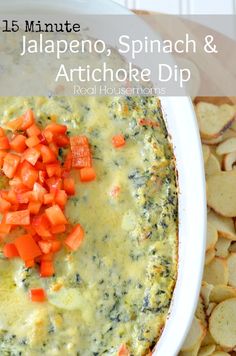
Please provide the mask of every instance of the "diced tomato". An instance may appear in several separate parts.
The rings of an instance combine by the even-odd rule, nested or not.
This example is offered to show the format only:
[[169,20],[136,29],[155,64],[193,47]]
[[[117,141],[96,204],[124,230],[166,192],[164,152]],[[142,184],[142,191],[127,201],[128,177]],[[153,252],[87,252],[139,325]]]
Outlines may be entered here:
[[45,185],[43,184],[47,181],[46,180],[47,175],[45,171],[41,171],[41,169],[38,173],[38,179],[40,183],[40,184]]
[[17,195],[17,199],[19,204],[27,204],[29,201],[29,192],[24,192],[26,193],[18,193]]
[[49,178],[54,177],[52,176],[61,177],[62,171],[61,167],[59,162],[57,162],[55,163],[47,164],[46,167],[46,171],[48,175]]
[[5,134],[4,130],[0,127],[0,137],[6,136],[5,135]]
[[7,243],[9,244],[5,244],[5,246],[3,248],[3,252],[4,256],[10,259],[13,258],[18,257],[19,255],[18,251],[16,247],[13,243]]
[[119,135],[115,135],[112,139],[113,146],[116,148],[119,148],[125,145],[126,142],[124,136],[121,134],[117,134]]
[[96,179],[96,175],[95,171],[93,167],[89,168],[82,168],[79,173],[80,173],[80,178],[81,182],[88,182],[92,181]]
[[23,153],[25,151],[26,147],[26,137],[22,135],[17,135],[10,141],[10,145],[11,149],[18,153]]
[[22,161],[26,160],[27,161],[32,165],[35,166],[35,165],[40,157],[41,155],[40,151],[37,148],[33,147],[32,148],[28,148],[24,153],[22,157]]
[[53,263],[52,261],[44,261],[42,260],[40,267],[40,276],[43,277],[49,277],[53,276],[53,275],[55,272],[54,268]]
[[35,117],[33,111],[31,109],[27,110],[27,111],[23,117],[23,122],[21,126],[21,128],[22,130],[26,130],[30,127],[35,123]]
[[6,151],[2,150],[0,150],[0,169],[3,167],[4,159],[7,153]]
[[[42,171],[46,172],[46,167],[44,163],[40,161],[37,161],[37,162],[34,167],[35,167],[35,169],[39,170],[37,171]],[[37,148],[39,148],[38,146]]]
[[61,249],[62,245],[61,241],[51,241],[51,251],[55,253],[56,252],[57,252]]
[[123,344],[119,347],[118,354],[117,356],[130,356],[129,350],[127,348],[125,344]]
[[50,193],[48,193],[44,195],[44,205],[48,205],[53,203],[54,201],[54,194]]
[[22,211],[10,212],[6,213],[6,224],[13,225],[17,225],[22,226],[31,224],[30,223],[30,215],[28,210],[20,210]]
[[50,253],[52,247],[52,243],[50,241],[44,240],[40,240],[42,241],[38,241],[38,244],[43,254],[47,254]]
[[53,163],[57,161],[57,158],[54,152],[48,147],[44,145],[41,145],[41,152],[43,163]]
[[57,145],[55,144],[57,143],[52,142],[50,143],[49,144],[49,148],[53,151],[56,156],[58,156],[59,152],[59,149]]
[[8,225],[2,222],[0,224],[0,234],[7,235],[11,230],[11,225]]
[[24,235],[19,237],[14,240],[14,243],[20,256],[24,261],[28,261],[33,259],[41,255],[42,254],[40,249],[36,243],[31,235]]
[[17,118],[8,122],[7,125],[7,127],[13,131],[17,131],[17,130],[21,129],[24,117],[23,119],[23,116],[21,116]]
[[41,130],[39,128],[36,124],[31,125],[26,131],[28,136],[28,137],[37,136],[39,136],[41,134]]
[[32,221],[32,225],[37,234],[43,238],[51,238],[52,234],[50,232],[50,224],[46,214],[41,214],[43,215],[35,216]]
[[38,172],[29,162],[25,161],[24,161],[21,166],[21,177],[23,184],[31,189],[32,189],[35,183],[38,179]]
[[75,180],[72,178],[65,178],[63,181],[63,187],[66,192],[69,196],[73,196],[75,193]]
[[80,224],[79,224],[75,226],[75,227],[64,241],[66,246],[70,248],[72,250],[77,250],[80,246],[84,238],[84,232]]
[[44,135],[42,134],[44,133],[40,133],[37,137],[39,138],[40,142],[40,144],[45,144],[43,145],[47,144],[47,141]]
[[31,148],[36,146],[40,144],[40,138],[39,140],[38,136],[32,136],[28,138],[28,140],[27,138],[25,142],[28,147]]
[[14,154],[10,153],[9,153],[5,156],[4,160],[3,167],[2,169],[5,175],[9,178],[13,178],[15,174],[19,164],[20,164],[20,157]]
[[41,208],[42,204],[41,202],[40,202],[33,201],[29,202],[28,208],[29,212],[33,215],[37,215],[39,212]]
[[65,125],[58,124],[54,123],[50,123],[50,124],[46,126],[45,131],[49,131],[52,132],[52,133],[57,135],[58,134],[65,134],[67,131],[67,126]]
[[63,167],[66,172],[69,172],[71,170],[72,166],[72,153],[70,150],[67,154],[67,155],[65,159],[64,165]]
[[57,177],[53,177],[48,179],[47,178],[46,183],[51,193],[52,192],[56,192],[54,191],[62,189],[62,179]]
[[47,194],[47,190],[40,184],[36,182],[35,181],[33,188],[33,192],[31,193],[33,193],[31,197],[32,197],[32,201],[42,202],[40,203],[42,203],[44,199],[44,195]]
[[52,226],[51,229],[51,233],[54,234],[58,234],[62,233],[66,231],[66,225],[62,224],[64,225],[60,225]]
[[47,142],[49,144],[53,142],[54,135],[53,134],[51,131],[46,131],[44,130],[42,134],[46,141],[44,144]]
[[0,213],[2,213],[2,214],[9,211],[11,209],[11,205],[10,202],[9,202],[1,197],[0,198]]
[[[29,234],[33,236],[35,241],[37,241],[37,236],[39,235],[37,235],[35,230],[32,225],[27,225],[29,226],[24,226],[24,228],[28,233]],[[38,239],[41,239],[39,236]]]
[[25,267],[27,268],[31,268],[35,266],[35,262],[33,258],[32,260],[25,261]]
[[85,146],[78,146],[74,148],[72,148],[72,167],[77,168],[91,167],[92,163],[92,160],[90,151],[89,147]]
[[58,135],[54,135],[54,141],[57,145],[58,147],[62,147],[64,148],[69,146],[70,142],[69,138],[65,135],[59,134]]
[[40,259],[42,260],[40,261],[47,261],[48,262],[53,260],[54,255],[51,251],[51,253],[45,254],[42,255]]
[[55,195],[55,203],[59,205],[63,210],[66,205],[67,201],[67,195],[65,191],[63,190],[58,190]]
[[0,150],[5,150],[10,149],[10,146],[8,138],[5,136],[1,137],[0,138]]
[[39,289],[31,289],[30,292],[30,298],[32,302],[42,302],[46,301],[47,297],[46,296],[45,290],[41,288],[37,288]]
[[16,204],[18,202],[16,193],[14,191],[10,191],[8,192],[1,192],[2,197],[6,200],[12,204]]
[[52,226],[58,225],[67,224],[67,220],[61,209],[58,205],[55,205],[51,207],[46,209],[45,212]]
[[85,136],[74,136],[70,138],[70,141],[71,147],[77,147],[82,145],[83,146],[89,146],[88,138]]

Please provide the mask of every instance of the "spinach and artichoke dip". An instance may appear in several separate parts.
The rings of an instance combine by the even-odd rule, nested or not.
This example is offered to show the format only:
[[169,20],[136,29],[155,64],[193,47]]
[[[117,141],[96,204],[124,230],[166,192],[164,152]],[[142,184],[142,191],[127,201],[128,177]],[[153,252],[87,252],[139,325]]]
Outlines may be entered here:
[[[69,199],[66,208],[66,215],[72,224],[81,223],[85,232],[85,238],[80,248],[72,253],[63,248],[55,257],[55,274],[49,278],[40,278],[37,268],[26,268],[23,262],[17,258],[8,261],[1,254],[0,265],[0,355],[20,356],[55,355],[85,356],[118,355],[121,344],[126,346],[131,356],[148,355],[158,340],[166,320],[177,275],[178,223],[178,198],[174,155],[163,119],[159,100],[154,97],[55,97],[51,98],[39,97],[0,97],[1,127],[30,108],[34,111],[39,126],[44,127],[52,119],[67,125],[69,135],[85,134],[89,139],[97,179],[91,182],[81,183],[77,177],[77,171],[73,173],[76,180],[76,195]],[[33,303],[28,296],[30,288],[44,288],[47,293],[47,300],[43,303]],[[126,145],[116,149],[112,144],[112,137],[118,133],[124,134]],[[7,183],[1,176],[0,189],[4,189]]]

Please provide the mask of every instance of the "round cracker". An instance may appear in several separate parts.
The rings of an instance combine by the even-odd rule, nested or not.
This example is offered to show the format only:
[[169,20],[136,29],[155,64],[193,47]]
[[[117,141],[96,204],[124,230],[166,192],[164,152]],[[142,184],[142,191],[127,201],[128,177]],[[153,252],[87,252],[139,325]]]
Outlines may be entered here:
[[207,180],[207,201],[209,206],[215,211],[221,215],[228,217],[232,217],[236,216],[236,191],[235,187],[236,177],[236,171],[235,170],[227,172],[222,172],[209,176]]
[[224,217],[215,213],[215,212],[211,210],[208,214],[207,219],[207,220],[215,226],[218,232],[219,237],[222,237],[231,240],[236,240],[236,236],[234,224],[233,219]]
[[231,253],[228,258],[227,261],[228,265],[229,277],[228,283],[229,281],[229,285],[236,288],[236,253]]
[[193,350],[196,345],[201,342],[205,335],[205,330],[200,320],[195,317],[194,318],[192,324],[184,343],[181,349],[181,351],[189,351]]
[[206,250],[213,249],[215,247],[218,237],[217,229],[216,228],[212,223],[208,222],[207,225],[207,233],[206,246]]
[[200,295],[199,298],[197,306],[195,313],[195,316],[201,321],[203,326],[206,327],[207,327],[207,322],[205,310],[204,306],[203,299]]
[[214,138],[219,136],[228,128],[233,124],[235,111],[233,106],[226,104],[221,105],[217,106],[213,104],[204,102],[199,102],[196,106],[196,113],[198,120],[200,131],[203,138],[209,139]]
[[220,162],[219,161],[215,155],[211,153],[208,159],[206,164],[205,165],[205,173],[207,177],[217,173],[220,172],[221,172]]
[[217,305],[214,309],[210,317],[209,322],[209,329],[212,336],[215,340],[220,346],[230,348],[234,348],[236,344],[236,331],[235,333],[236,327],[236,298],[232,298],[224,301]]
[[216,285],[219,284],[227,284],[228,282],[228,268],[227,261],[222,258],[216,257],[206,266],[205,267],[203,276],[203,280],[210,284]]
[[204,145],[203,143],[202,148],[203,156],[204,164],[206,164],[209,158],[210,154],[210,149],[208,145]]
[[236,297],[236,289],[230,286],[224,285],[217,285],[213,287],[213,288],[210,295],[210,301],[212,302],[219,303],[227,299],[234,298]]
[[201,286],[201,290],[200,293],[202,297],[204,304],[206,308],[209,306],[210,300],[210,296],[212,291],[214,287],[212,284],[208,284],[207,282],[203,281]]
[[209,265],[215,257],[215,250],[213,247],[211,250],[210,248],[207,252],[206,250],[205,259],[205,266]]
[[220,237],[217,241],[215,245],[215,249],[216,253],[215,253],[217,257],[221,257],[225,258],[227,257],[229,253],[229,249],[231,242],[230,240]]
[[208,356],[212,355],[212,354],[215,350],[216,349],[216,345],[212,344],[213,345],[208,345],[201,347],[199,351],[198,356]]
[[236,151],[236,137],[231,137],[220,143],[216,149],[216,153],[219,155],[223,155]]
[[231,243],[229,250],[229,252],[236,252],[236,242],[232,242],[234,243]]

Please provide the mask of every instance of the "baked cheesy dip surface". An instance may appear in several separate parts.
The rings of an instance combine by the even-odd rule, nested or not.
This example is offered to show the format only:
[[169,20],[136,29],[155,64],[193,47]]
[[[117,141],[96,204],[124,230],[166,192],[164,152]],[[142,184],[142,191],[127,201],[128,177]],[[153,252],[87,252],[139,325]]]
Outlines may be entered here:
[[[54,257],[55,273],[50,278],[41,278],[36,266],[27,268],[20,258],[6,259],[2,251],[0,262],[0,354],[15,356],[53,355],[88,356],[111,355],[130,355],[135,356],[148,355],[157,341],[166,320],[177,275],[178,219],[178,202],[175,165],[174,156],[162,115],[159,100],[153,97],[55,97],[51,98],[39,97],[0,97],[0,113],[1,127],[5,128],[10,121],[26,112],[30,107],[33,111],[39,127],[43,129],[52,121],[67,125],[69,137],[84,135],[88,137],[91,148],[96,179],[85,183],[80,182],[77,170],[72,171],[76,184],[76,193],[67,201],[65,214],[71,225],[80,223],[84,230],[84,239],[80,247],[74,251],[69,251],[64,246]],[[34,288],[43,288],[48,296],[45,302],[37,303],[30,300],[29,291]],[[118,134],[122,134],[126,143],[121,147],[113,147],[112,138]],[[2,174],[0,185],[1,190],[8,187],[8,179]],[[22,234],[19,228],[10,233],[14,238]],[[59,155],[63,161],[63,149],[59,149]]]

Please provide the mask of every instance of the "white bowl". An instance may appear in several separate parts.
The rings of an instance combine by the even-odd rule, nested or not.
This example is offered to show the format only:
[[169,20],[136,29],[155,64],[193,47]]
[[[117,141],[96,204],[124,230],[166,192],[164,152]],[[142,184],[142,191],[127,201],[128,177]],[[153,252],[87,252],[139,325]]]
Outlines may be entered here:
[[[162,97],[161,101],[166,122],[173,143],[177,166],[179,181],[179,262],[177,283],[171,305],[169,316],[163,332],[155,348],[153,355],[160,356],[173,356],[177,354],[189,329],[197,303],[201,282],[205,252],[206,201],[205,196],[205,182],[203,160],[199,133],[191,100],[187,97]],[[39,1],[31,0],[12,0],[8,2],[1,0],[0,5],[1,17],[4,14],[48,14],[81,13],[94,14],[129,14],[129,11],[110,1],[104,0],[55,0],[48,1],[43,0]]]

